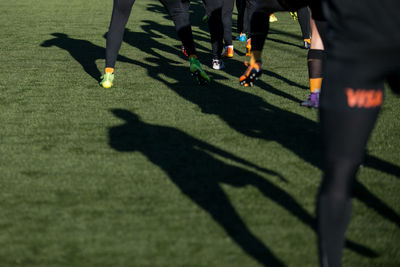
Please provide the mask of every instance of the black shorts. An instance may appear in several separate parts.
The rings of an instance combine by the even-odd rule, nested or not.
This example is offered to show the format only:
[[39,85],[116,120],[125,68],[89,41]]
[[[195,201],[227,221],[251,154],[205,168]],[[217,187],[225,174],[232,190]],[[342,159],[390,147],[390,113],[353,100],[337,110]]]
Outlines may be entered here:
[[[346,110],[357,108],[364,108],[368,109],[378,107],[382,103],[384,82],[388,81],[394,90],[399,90],[397,83],[400,78],[400,16],[392,16],[393,10],[397,8],[400,13],[400,0],[382,0],[378,1],[372,0],[326,0],[329,12],[325,12],[328,23],[327,44],[328,57],[325,72],[323,91],[320,104],[324,108]],[[388,7],[371,16],[369,11],[357,9],[357,5],[370,11],[381,5]],[[374,19],[379,16],[379,23]],[[390,2],[393,8],[388,8]]]
[[[323,10],[328,23],[327,42],[327,61],[325,67],[320,101],[322,130],[324,138],[324,152],[326,161],[334,161],[338,159],[346,159],[360,163],[364,154],[364,148],[376,120],[384,98],[384,84],[386,80],[395,91],[400,90],[400,17],[393,14],[393,9],[400,11],[400,1],[396,0],[327,0]],[[379,23],[374,19],[379,17]],[[370,16],[372,11],[375,16]]]
[[400,60],[400,54],[399,50],[400,46],[400,0],[323,0],[323,12],[329,26],[328,31],[328,52],[336,57],[348,58],[353,57],[360,58],[365,56],[379,62],[380,58],[385,57],[385,61],[396,60]]

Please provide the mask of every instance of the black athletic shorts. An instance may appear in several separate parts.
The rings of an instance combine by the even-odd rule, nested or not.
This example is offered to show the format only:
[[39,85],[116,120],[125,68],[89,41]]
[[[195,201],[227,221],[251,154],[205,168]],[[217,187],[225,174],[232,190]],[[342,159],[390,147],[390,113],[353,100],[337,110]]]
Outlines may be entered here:
[[[325,0],[324,5],[324,13],[328,22],[327,39],[327,48],[328,58],[325,73],[326,79],[324,83],[327,87],[321,98],[321,104],[322,108],[339,109],[369,109],[378,107],[382,104],[384,82],[388,81],[393,90],[399,90],[397,83],[400,78],[400,0]],[[375,16],[370,16],[372,11]]]
[[384,85],[386,80],[394,91],[400,90],[400,15],[400,0],[326,0],[323,6],[324,14],[328,22],[327,37],[327,61],[325,67],[320,102],[322,131],[324,138],[324,152],[326,161],[333,161],[337,159],[351,159],[351,161],[360,163],[364,154],[364,148],[375,123],[384,98]]

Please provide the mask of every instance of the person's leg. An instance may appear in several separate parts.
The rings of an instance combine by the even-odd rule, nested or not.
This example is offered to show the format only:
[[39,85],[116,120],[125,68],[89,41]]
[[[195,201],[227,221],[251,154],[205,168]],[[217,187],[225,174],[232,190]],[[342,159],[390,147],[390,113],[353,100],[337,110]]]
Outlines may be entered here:
[[131,12],[132,7],[135,1],[136,0],[114,0],[112,15],[110,24],[109,29],[107,34],[106,47],[106,55],[105,72],[100,83],[104,88],[108,88],[112,87],[114,78],[114,69],[118,54],[120,48],[122,43],[124,31]]
[[[236,0],[236,8],[238,13],[237,20],[237,30],[239,34],[245,33],[244,32],[244,18],[245,10],[246,0]],[[240,40],[240,35],[239,38]]]
[[[306,107],[317,108],[319,107],[319,98],[320,94],[323,75],[323,66],[326,59],[326,54],[324,48],[323,42],[320,34],[318,28],[322,31],[325,31],[323,24],[326,24],[326,22],[320,21],[316,21],[311,18],[311,23],[312,35],[311,44],[307,59],[309,76],[310,94],[307,100],[303,101],[301,105]],[[318,24],[321,27],[317,27]]]
[[210,79],[207,74],[203,70],[199,61],[197,57],[191,26],[189,9],[190,5],[190,0],[159,0],[164,6],[168,12],[174,23],[175,27],[178,37],[181,41],[186,53],[189,58],[190,66],[190,72],[193,77],[201,84],[210,82]]
[[220,58],[222,53],[223,45],[223,39],[224,29],[222,19],[223,0],[204,0],[206,11],[209,18],[208,21],[209,29],[211,38],[212,50],[213,58]]
[[[352,187],[357,169],[362,160],[367,142],[373,128],[383,101],[384,78],[388,78],[388,82],[394,91],[400,86],[397,76],[400,72],[398,47],[400,43],[397,26],[400,22],[399,17],[394,15],[400,7],[400,1],[382,0],[378,2],[373,0],[351,1],[330,0],[326,2],[329,35],[326,40],[325,46],[328,52],[324,73],[324,79],[322,83],[320,117],[323,141],[324,177],[318,198],[317,212],[319,253],[321,266],[340,267],[346,229],[350,219]],[[368,14],[368,10],[375,10],[382,19],[379,24],[374,23],[373,18]],[[372,40],[371,36],[380,36]],[[383,6],[391,8],[380,8]]]
[[224,30],[224,40],[225,46],[227,46],[232,45],[232,16],[234,4],[234,0],[223,0],[222,19]]
[[304,43],[304,47],[308,49],[310,47],[311,41],[311,28],[310,23],[311,15],[308,7],[304,7],[302,8],[301,8],[297,11],[299,24],[301,29],[303,39]]
[[308,5],[312,1],[308,0],[259,0],[257,2],[255,10],[251,18],[251,58],[246,71],[239,79],[239,83],[244,86],[252,86],[261,75],[261,61],[262,51],[269,29],[269,15],[278,11],[295,11]]
[[251,18],[256,8],[256,5],[257,1],[255,0],[246,0],[246,11],[245,18],[246,24],[245,29],[246,29],[245,33],[247,34],[246,52],[246,56],[251,56]]
[[164,6],[169,14],[174,23],[176,32],[184,47],[188,56],[196,55],[196,51],[193,36],[191,27],[189,10],[190,4],[190,0],[159,0]]
[[136,0],[114,0],[114,4],[112,14],[110,25],[107,35],[106,48],[106,68],[114,68],[118,54],[120,48],[122,43],[124,31],[131,12],[132,7],[135,1]]
[[256,6],[257,0],[245,0],[245,2],[244,27],[243,32],[248,36],[250,35],[251,31],[251,18],[256,8]]
[[[288,10],[289,11],[293,11],[297,10],[302,7],[306,6],[309,2],[306,0],[292,1],[278,0],[258,0],[253,13],[251,17],[250,28],[251,29],[252,47],[253,51],[257,51],[257,55],[261,52],[266,38],[269,30],[269,15],[275,12]],[[256,58],[257,61],[260,58]]]
[[[345,241],[345,233],[350,220],[351,212],[351,198],[357,170],[362,160],[362,158],[367,141],[378,115],[379,108],[374,108],[370,110],[363,109],[350,109],[346,111],[339,111],[327,109],[321,109],[320,115],[324,147],[326,150],[324,157],[324,175],[318,198],[317,213],[320,260],[321,266],[337,267],[341,266],[342,251]],[[332,87],[332,91],[339,88]],[[327,87],[322,90],[330,90]]]
[[281,11],[286,9],[280,4],[278,0],[258,0],[251,17],[250,25],[251,33],[251,57],[248,68],[245,72],[239,79],[240,84],[244,86],[253,86],[255,82],[261,75],[261,61],[262,49],[269,30],[269,15],[279,10]]
[[318,197],[317,213],[318,229],[318,241],[321,266],[337,267],[341,266],[341,260],[345,237],[345,232],[350,221],[351,209],[351,199],[357,170],[363,159],[367,142],[379,113],[383,100],[383,85],[384,71],[380,68],[381,62],[365,61],[361,55],[354,59],[343,57],[339,59],[329,54],[321,94],[320,120],[323,143],[324,173],[323,180]]
[[233,57],[234,53],[233,45],[232,40],[232,16],[234,4],[234,0],[223,0],[222,18],[224,30],[224,42],[225,48],[224,57],[231,58]]
[[221,57],[223,49],[224,26],[223,25],[222,18],[223,0],[203,0],[206,10],[208,17],[208,22],[211,39],[212,52],[213,60],[213,65],[212,63],[214,69],[222,69],[224,66]]

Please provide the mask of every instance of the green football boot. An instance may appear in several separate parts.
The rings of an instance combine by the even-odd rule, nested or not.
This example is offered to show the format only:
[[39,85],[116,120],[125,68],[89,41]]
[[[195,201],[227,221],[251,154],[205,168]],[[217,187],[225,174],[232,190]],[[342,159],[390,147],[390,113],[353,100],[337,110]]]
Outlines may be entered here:
[[112,73],[106,73],[100,78],[102,79],[100,83],[100,85],[104,88],[111,88],[113,86],[114,74]]
[[205,84],[210,82],[211,80],[209,77],[202,68],[200,63],[198,59],[195,57],[190,57],[189,62],[190,60],[190,70],[191,76],[195,77],[199,84]]

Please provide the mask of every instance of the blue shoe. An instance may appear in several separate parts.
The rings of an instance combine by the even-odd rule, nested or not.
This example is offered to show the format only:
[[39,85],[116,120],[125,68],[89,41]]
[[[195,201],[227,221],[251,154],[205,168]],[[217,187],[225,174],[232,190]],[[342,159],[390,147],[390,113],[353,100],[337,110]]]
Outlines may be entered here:
[[247,41],[246,34],[245,33],[241,33],[238,37],[237,39],[242,42],[246,42]]

